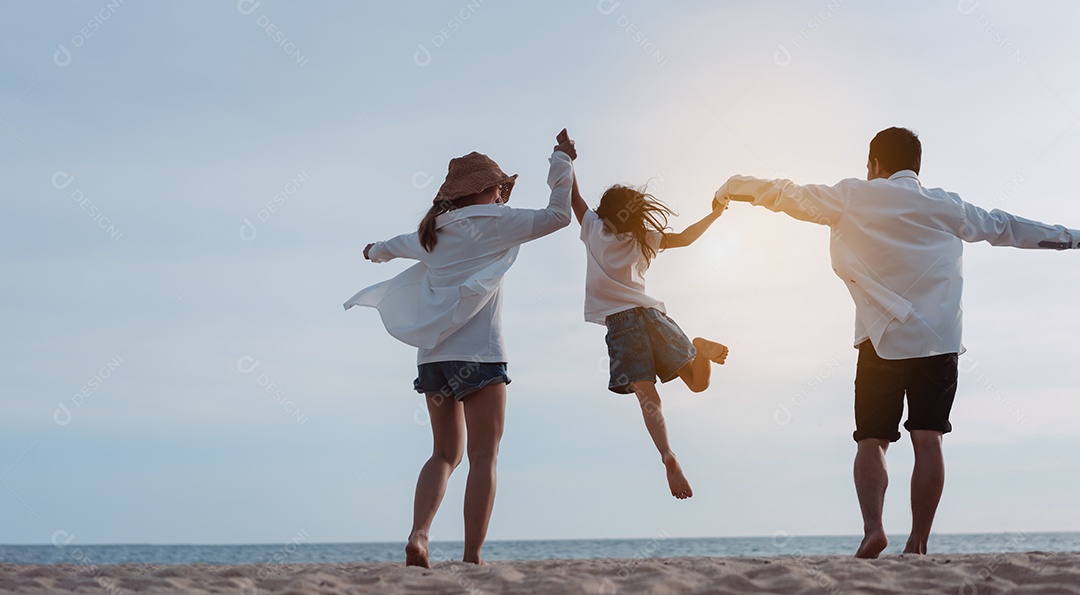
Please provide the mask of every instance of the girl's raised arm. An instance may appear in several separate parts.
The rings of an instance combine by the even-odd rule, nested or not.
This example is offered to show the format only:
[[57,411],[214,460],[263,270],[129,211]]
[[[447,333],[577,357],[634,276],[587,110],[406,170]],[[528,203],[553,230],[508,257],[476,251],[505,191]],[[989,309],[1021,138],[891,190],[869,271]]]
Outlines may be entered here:
[[664,234],[660,247],[663,249],[689,246],[701,236],[721,215],[727,207],[727,201],[722,204],[714,203],[714,210],[697,222],[686,228],[683,232],[679,233]]
[[583,216],[588,209],[588,205],[587,204],[580,194],[575,169],[572,186],[572,208],[579,225],[582,223]]
[[[575,217],[580,225],[583,217],[588,208],[587,204],[581,196],[578,187],[575,168],[573,176],[571,199],[571,204]],[[560,131],[556,138],[560,146],[569,146],[571,150],[574,150],[573,143],[569,136],[566,127]],[[576,151],[572,158],[576,157]]]

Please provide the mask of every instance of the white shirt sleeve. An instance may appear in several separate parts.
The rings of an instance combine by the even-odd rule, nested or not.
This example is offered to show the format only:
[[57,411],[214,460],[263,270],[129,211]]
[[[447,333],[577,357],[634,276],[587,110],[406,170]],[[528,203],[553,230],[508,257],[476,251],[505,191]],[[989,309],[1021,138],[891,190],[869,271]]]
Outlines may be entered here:
[[507,247],[517,245],[542,237],[568,225],[571,220],[571,195],[573,179],[573,169],[572,162],[568,155],[560,151],[555,151],[549,159],[550,164],[547,182],[551,190],[548,206],[543,209],[512,209],[510,213],[500,217],[498,222],[500,238],[506,242]]
[[733,176],[717,191],[718,195],[722,194],[751,197],[751,204],[764,207],[775,212],[783,212],[796,219],[828,226],[835,225],[846,209],[847,197],[844,180],[834,186],[814,185],[800,186],[787,179],[767,180],[743,176]]
[[602,225],[595,211],[591,209],[587,209],[583,215],[580,226],[581,226],[580,239],[584,242],[588,242],[588,239],[594,234],[594,228],[598,225]]
[[659,252],[661,248],[665,234],[660,232],[648,231],[646,234],[646,240],[649,246],[653,248],[654,251]]
[[961,217],[955,230],[958,237],[968,242],[985,241],[996,246],[1008,246],[1020,248],[1076,248],[1080,233],[1060,225],[1051,225],[1027,219],[996,209],[989,212],[979,207],[960,200],[962,206]]
[[407,233],[382,242],[376,242],[368,252],[369,259],[375,263],[386,262],[395,258],[407,258],[417,260],[421,260],[426,253],[419,241],[418,232]]

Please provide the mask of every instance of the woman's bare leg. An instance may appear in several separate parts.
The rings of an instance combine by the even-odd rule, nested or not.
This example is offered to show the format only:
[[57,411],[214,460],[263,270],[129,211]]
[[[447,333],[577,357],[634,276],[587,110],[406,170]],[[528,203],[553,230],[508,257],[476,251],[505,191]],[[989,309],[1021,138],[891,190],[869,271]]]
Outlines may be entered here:
[[693,360],[679,369],[678,374],[692,392],[699,393],[707,389],[710,383],[712,363],[724,364],[728,353],[728,348],[721,344],[697,336],[692,342],[697,349],[697,354]]
[[679,499],[692,498],[692,490],[670,446],[666,429],[666,422],[662,412],[661,402],[654,381],[638,381],[632,385],[640,404],[646,427],[656,447],[660,453],[666,469],[668,482],[673,496]]
[[506,392],[506,385],[501,383],[488,386],[466,397],[463,402],[468,436],[467,443],[467,452],[469,460],[469,469],[464,500],[465,543],[463,561],[482,565],[481,551],[485,540],[496,493],[496,469],[499,447],[504,427]]
[[406,565],[430,567],[428,546],[429,530],[444,494],[449,476],[461,461],[464,445],[464,418],[462,405],[450,397],[432,393],[427,395],[427,404],[433,439],[433,453],[421,470],[417,483],[414,502],[414,516],[413,525],[406,548]]

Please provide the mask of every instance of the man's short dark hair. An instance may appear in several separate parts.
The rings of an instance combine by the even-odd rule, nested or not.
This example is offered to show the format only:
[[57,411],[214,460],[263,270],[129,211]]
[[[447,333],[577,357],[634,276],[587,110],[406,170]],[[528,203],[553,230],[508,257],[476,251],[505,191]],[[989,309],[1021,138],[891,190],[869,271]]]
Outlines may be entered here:
[[869,154],[869,160],[878,159],[881,167],[890,175],[902,170],[911,170],[918,174],[921,166],[921,144],[916,133],[906,128],[892,127],[879,132],[870,143]]

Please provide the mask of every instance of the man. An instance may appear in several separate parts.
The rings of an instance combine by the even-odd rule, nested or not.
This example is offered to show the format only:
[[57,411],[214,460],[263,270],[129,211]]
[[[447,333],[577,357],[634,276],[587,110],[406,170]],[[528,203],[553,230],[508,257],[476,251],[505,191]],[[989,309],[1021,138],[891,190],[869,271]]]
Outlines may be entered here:
[[952,431],[949,416],[957,386],[957,357],[961,351],[962,241],[1026,248],[1077,248],[1080,231],[1024,219],[996,209],[989,212],[963,201],[957,194],[920,184],[921,142],[911,130],[893,127],[879,132],[870,143],[866,180],[845,179],[833,186],[813,185],[799,186],[787,180],[764,180],[740,176],[731,177],[716,193],[714,201],[743,201],[831,228],[830,250],[834,271],[846,284],[856,306],[855,344],[859,351],[855,384],[856,449],[854,480],[864,522],[864,538],[855,556],[875,559],[888,544],[882,521],[882,507],[888,479],[884,454],[890,444],[900,439],[899,425],[906,395],[909,414],[904,427],[910,432],[915,458],[911,484],[912,529],[904,553],[925,554],[931,527],[944,485],[943,434]]

